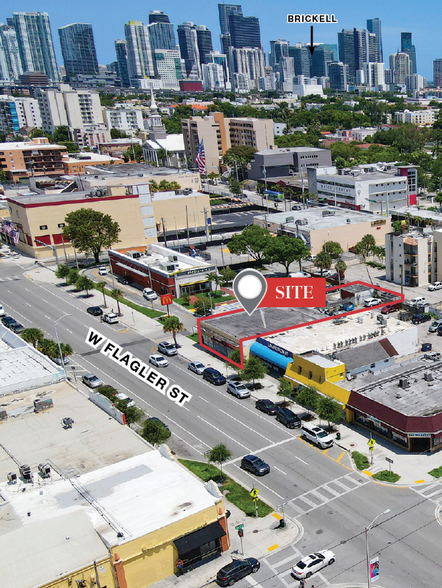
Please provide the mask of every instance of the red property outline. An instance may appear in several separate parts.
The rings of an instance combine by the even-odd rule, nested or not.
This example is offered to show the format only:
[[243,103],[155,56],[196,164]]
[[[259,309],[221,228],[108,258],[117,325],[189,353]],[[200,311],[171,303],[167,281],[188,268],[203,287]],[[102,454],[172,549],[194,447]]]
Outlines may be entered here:
[[197,318],[198,328],[199,344],[205,349],[216,355],[226,361],[244,370],[243,343],[249,340],[278,333],[292,330],[314,324],[329,321],[339,317],[351,315],[383,308],[404,301],[405,295],[381,287],[377,287],[362,281],[355,281],[353,282],[331,287],[326,289],[326,293],[351,286],[360,284],[374,290],[392,294],[397,298],[391,301],[371,307],[363,308],[331,316],[327,316],[316,320],[289,327],[282,328],[277,330],[266,332],[260,334],[242,338],[239,340],[241,363],[239,364],[233,361],[229,358],[209,347],[202,342],[201,325],[202,321],[211,320],[215,320],[220,317],[245,312],[243,309],[234,310],[223,313],[219,315]]

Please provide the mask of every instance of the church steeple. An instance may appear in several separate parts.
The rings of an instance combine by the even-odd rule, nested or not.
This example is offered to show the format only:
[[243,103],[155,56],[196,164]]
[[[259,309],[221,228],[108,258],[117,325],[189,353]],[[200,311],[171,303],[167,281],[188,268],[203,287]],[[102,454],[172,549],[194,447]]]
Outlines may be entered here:
[[153,89],[151,89],[151,103],[150,108],[149,125],[154,131],[156,127],[161,127],[162,125],[161,115],[159,114],[157,105],[156,104]]

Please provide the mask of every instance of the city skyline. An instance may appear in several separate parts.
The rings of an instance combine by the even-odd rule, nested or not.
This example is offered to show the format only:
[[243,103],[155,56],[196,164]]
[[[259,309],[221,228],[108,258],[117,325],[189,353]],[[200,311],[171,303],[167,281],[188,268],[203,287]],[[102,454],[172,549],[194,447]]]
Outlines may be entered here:
[[[161,10],[168,14],[176,34],[177,25],[191,20],[196,25],[204,25],[212,32],[213,48],[220,50],[218,2],[196,6],[182,4],[174,0],[163,0],[160,5],[153,3],[147,7],[121,5],[114,0],[106,2],[106,22],[103,21],[103,8],[101,3],[93,4],[80,0],[74,6],[62,5],[54,0],[42,0],[38,2],[27,0],[20,0],[10,12],[3,11],[0,19],[3,23],[15,12],[41,11],[49,14],[58,65],[63,64],[57,29],[75,22],[91,23],[93,29],[99,64],[108,64],[115,60],[114,40],[124,38],[124,26],[130,20],[138,20],[148,25],[150,10]],[[314,13],[335,14],[337,24],[318,24],[314,26],[314,43],[337,43],[337,33],[345,28],[366,28],[368,19],[380,18],[382,25],[384,61],[387,68],[389,56],[401,48],[401,32],[411,32],[416,49],[418,73],[431,81],[433,76],[433,61],[442,57],[442,44],[437,27],[438,15],[442,16],[442,7],[431,6],[432,17],[430,21],[417,13],[410,0],[402,1],[399,17],[393,6],[375,0],[369,7],[347,6],[340,0],[331,7],[322,0],[315,3]],[[310,42],[310,24],[287,24],[286,17],[288,12],[287,3],[277,0],[272,3],[272,19],[268,18],[268,4],[262,0],[237,2],[242,5],[244,16],[256,16],[260,20],[261,35],[264,51],[268,55],[271,40],[286,39],[291,44],[298,42]],[[313,13],[312,7],[306,4],[298,8],[300,13]]]

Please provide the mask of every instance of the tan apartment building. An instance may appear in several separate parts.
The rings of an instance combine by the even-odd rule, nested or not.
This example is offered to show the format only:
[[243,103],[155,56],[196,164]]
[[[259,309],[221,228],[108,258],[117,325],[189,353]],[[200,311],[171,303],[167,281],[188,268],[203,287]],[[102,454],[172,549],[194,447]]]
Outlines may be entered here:
[[118,222],[121,229],[118,246],[128,247],[156,242],[156,231],[150,239],[145,238],[140,210],[139,194],[126,194],[115,196],[105,194],[100,196],[98,191],[95,196],[85,192],[50,195],[35,194],[23,195],[7,199],[13,231],[10,230],[11,225],[0,227],[1,239],[10,242],[16,234],[15,244],[17,248],[26,254],[37,259],[52,258],[56,252],[59,258],[65,260],[76,253],[72,244],[64,240],[62,236],[66,215],[70,212],[83,208],[96,210],[109,215]]
[[63,155],[68,153],[65,145],[60,145],[50,144],[46,137],[40,137],[28,142],[6,143],[0,143],[0,169],[4,171],[9,181],[16,183],[29,177],[36,176],[57,176],[64,173],[62,161]]
[[273,121],[269,119],[239,118],[224,118],[223,113],[215,112],[210,115],[203,117],[193,117],[181,121],[187,160],[190,166],[194,165],[200,143],[204,141],[206,164],[206,173],[218,173],[221,159],[224,154],[230,147],[240,145],[250,146],[257,150],[268,149],[273,143],[274,138],[273,129]]
[[385,251],[386,279],[397,284],[401,284],[401,275],[403,275],[403,281],[404,285],[412,287],[425,286],[439,278],[439,272],[437,272],[437,261],[435,264],[437,243],[441,241],[442,231],[428,232],[414,231],[404,234],[397,232],[388,233],[385,238]]

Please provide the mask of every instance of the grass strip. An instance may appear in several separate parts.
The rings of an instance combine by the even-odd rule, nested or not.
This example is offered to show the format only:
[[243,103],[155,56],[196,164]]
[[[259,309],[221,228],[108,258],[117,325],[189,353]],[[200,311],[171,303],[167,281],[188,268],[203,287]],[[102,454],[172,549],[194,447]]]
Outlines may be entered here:
[[438,467],[440,468],[436,468],[430,471],[429,474],[436,478],[438,478],[442,477],[442,466]]
[[[144,315],[149,318],[157,318],[164,315],[166,312],[150,309],[139,305],[128,300],[124,298],[119,298],[119,303],[123,304]],[[104,288],[104,294],[116,303],[116,299],[112,296],[110,291]],[[96,287],[94,288],[102,294],[102,290]]]
[[194,334],[187,335],[187,339],[188,338],[195,342],[195,343],[199,343],[199,337],[198,333],[192,333]]
[[380,481],[384,481],[388,482],[393,483],[397,482],[400,478],[400,477],[402,477],[395,473],[388,470],[385,470],[378,472],[372,476],[375,479]]
[[370,466],[368,458],[364,455],[356,451],[353,451],[351,455],[352,459],[353,459],[358,470],[364,470],[368,468]]
[[[221,482],[222,486],[222,491],[228,492],[226,499],[240,509],[248,516],[255,516],[255,504],[250,495],[250,490],[245,488],[224,474],[214,465],[196,461],[179,459],[179,462],[205,482],[212,480],[218,483]],[[262,517],[266,516],[275,510],[259,499],[257,500],[258,512],[258,516]]]

